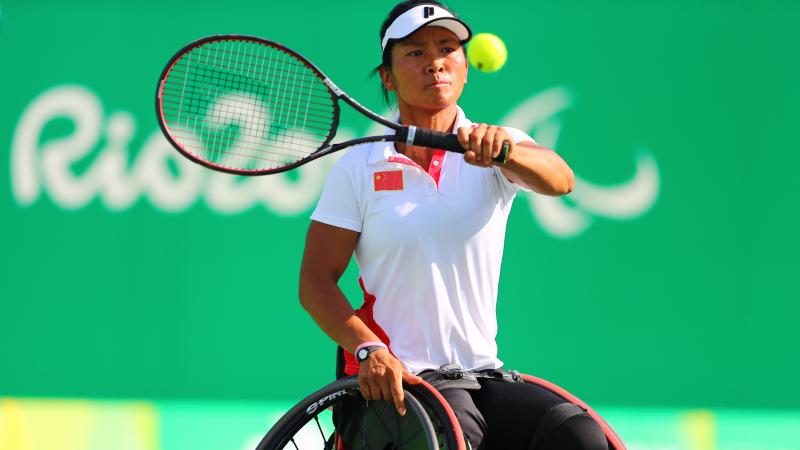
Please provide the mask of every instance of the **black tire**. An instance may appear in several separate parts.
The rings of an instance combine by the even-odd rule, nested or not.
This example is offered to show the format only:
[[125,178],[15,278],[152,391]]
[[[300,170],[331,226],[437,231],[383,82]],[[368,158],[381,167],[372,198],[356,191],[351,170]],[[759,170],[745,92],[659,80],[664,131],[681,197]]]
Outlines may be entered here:
[[311,394],[288,411],[272,428],[257,446],[257,450],[332,450],[337,448],[337,440],[342,439],[346,450],[375,450],[398,449],[430,450],[442,448],[460,450],[453,432],[454,428],[444,407],[435,396],[424,387],[405,385],[406,415],[401,417],[397,413],[393,403],[381,401],[365,401],[361,396],[356,376],[351,376],[336,381]]

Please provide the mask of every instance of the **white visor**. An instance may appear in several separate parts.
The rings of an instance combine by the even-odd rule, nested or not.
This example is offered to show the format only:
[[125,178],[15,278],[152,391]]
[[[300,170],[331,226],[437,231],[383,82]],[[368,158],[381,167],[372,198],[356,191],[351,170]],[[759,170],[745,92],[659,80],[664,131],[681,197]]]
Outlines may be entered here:
[[449,30],[455,34],[462,42],[469,40],[471,36],[471,31],[467,25],[447,10],[436,5],[426,5],[424,4],[413,7],[397,17],[387,29],[382,38],[382,50],[385,50],[390,40],[399,40],[407,37],[419,29],[426,26],[438,26]]

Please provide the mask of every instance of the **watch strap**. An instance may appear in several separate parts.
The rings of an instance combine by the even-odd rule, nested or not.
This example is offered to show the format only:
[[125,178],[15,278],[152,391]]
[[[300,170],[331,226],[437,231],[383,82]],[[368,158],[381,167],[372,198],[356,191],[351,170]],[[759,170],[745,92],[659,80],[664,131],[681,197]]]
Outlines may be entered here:
[[354,355],[356,359],[359,364],[363,362],[368,359],[369,355],[374,352],[381,349],[389,349],[386,345],[381,342],[365,342],[358,346],[355,351]]

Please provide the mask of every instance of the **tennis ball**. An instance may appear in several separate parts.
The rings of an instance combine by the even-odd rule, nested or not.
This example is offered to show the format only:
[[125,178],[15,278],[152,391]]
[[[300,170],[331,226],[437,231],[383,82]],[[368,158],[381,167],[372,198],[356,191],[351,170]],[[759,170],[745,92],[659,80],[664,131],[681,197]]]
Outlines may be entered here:
[[507,59],[507,50],[502,40],[494,34],[488,33],[481,33],[474,36],[468,45],[467,50],[467,55],[468,59],[473,66],[479,70],[485,72],[494,72],[502,68]]

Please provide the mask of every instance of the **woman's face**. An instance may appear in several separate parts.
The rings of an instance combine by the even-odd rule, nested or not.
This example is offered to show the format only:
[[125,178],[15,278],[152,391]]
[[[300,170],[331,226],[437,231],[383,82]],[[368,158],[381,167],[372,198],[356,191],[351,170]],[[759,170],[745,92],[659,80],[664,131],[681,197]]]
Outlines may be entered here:
[[461,43],[455,34],[444,28],[432,26],[422,28],[407,38],[395,44],[391,51],[392,68],[389,72],[381,68],[381,78],[386,88],[397,93],[398,101],[418,108],[436,110],[455,104],[462,92],[466,81],[468,64]]

